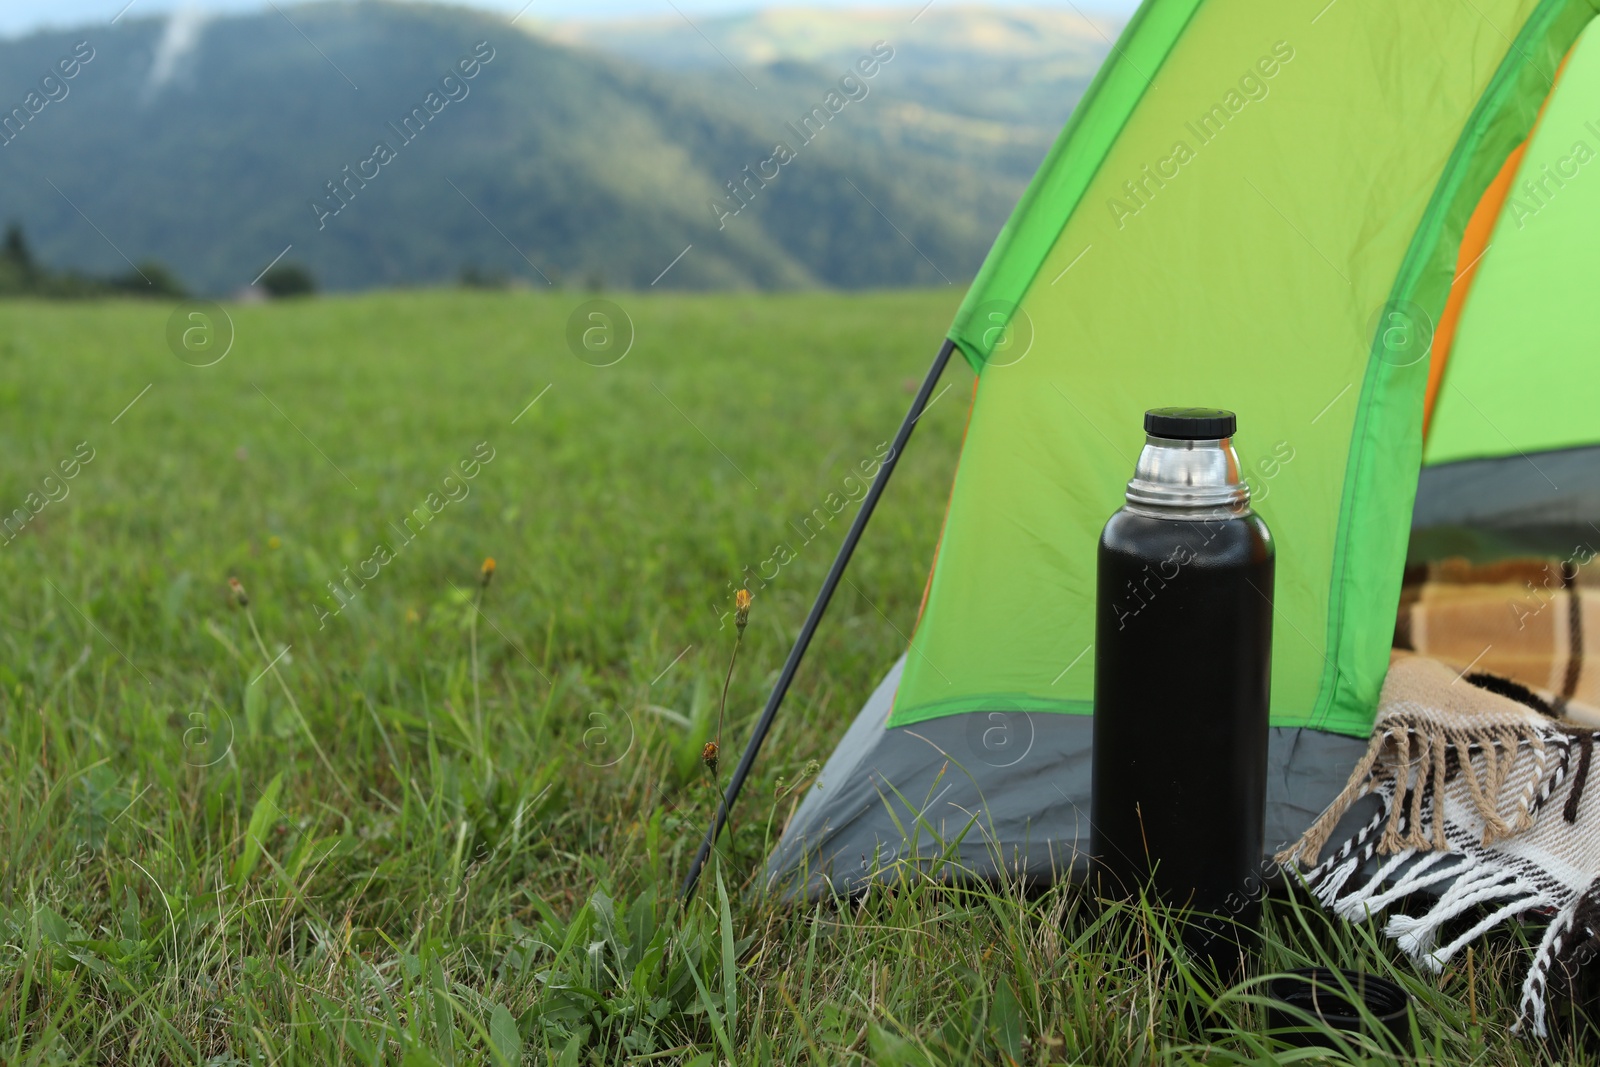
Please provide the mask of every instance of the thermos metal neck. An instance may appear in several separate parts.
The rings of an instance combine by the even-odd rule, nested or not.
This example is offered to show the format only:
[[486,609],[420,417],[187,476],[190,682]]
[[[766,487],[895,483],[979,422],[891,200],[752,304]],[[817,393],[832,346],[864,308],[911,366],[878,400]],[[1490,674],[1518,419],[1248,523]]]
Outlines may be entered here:
[[1242,516],[1249,513],[1249,489],[1242,479],[1238,457],[1229,437],[1210,439],[1176,439],[1151,435],[1147,438],[1125,492],[1126,503],[1137,510],[1149,509],[1164,517],[1202,519],[1224,516]]

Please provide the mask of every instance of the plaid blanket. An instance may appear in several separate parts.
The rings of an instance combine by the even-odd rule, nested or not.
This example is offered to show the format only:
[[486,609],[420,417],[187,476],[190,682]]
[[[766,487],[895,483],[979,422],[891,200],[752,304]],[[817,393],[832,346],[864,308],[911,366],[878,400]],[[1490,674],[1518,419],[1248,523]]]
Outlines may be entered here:
[[[1433,901],[1421,914],[1389,917],[1385,930],[1414,960],[1437,971],[1468,943],[1499,923],[1535,911],[1552,915],[1524,982],[1517,1026],[1545,1035],[1548,989],[1569,983],[1579,965],[1600,950],[1600,800],[1588,785],[1596,732],[1556,715],[1557,705],[1570,711],[1581,688],[1574,685],[1541,695],[1522,683],[1485,673],[1471,673],[1432,659],[1398,651],[1388,671],[1369,749],[1338,798],[1278,861],[1308,866],[1305,881],[1319,900],[1345,919],[1361,921],[1424,889]],[[1411,602],[1412,639],[1428,643],[1470,630],[1467,626],[1438,626],[1439,619],[1462,620],[1451,597],[1422,596]],[[1373,793],[1379,798],[1380,812],[1358,832],[1323,856],[1338,820],[1358,799]],[[1466,928],[1439,944],[1446,923],[1470,915]]]
[[1457,668],[1510,679],[1533,691],[1555,714],[1600,727],[1600,577],[1600,568],[1584,568],[1594,557],[1588,549],[1580,549],[1564,560],[1513,560],[1476,567],[1459,558],[1408,569],[1397,622],[1394,646],[1438,659]]

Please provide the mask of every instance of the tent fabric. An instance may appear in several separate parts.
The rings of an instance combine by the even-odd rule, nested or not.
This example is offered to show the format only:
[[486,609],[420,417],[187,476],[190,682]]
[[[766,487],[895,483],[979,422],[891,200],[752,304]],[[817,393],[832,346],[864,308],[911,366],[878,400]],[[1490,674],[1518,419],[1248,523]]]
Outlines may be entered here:
[[1595,381],[1595,337],[1600,334],[1600,301],[1596,300],[1595,250],[1600,244],[1600,33],[1591,28],[1577,45],[1523,158],[1464,307],[1427,440],[1425,460],[1430,464],[1569,448],[1595,443],[1600,393]]
[[1485,191],[1468,222],[1457,257],[1457,264],[1463,264],[1453,281],[1444,312],[1434,330],[1430,352],[1430,367],[1424,406],[1424,436],[1426,440],[1460,316],[1482,258],[1490,246],[1493,230],[1515,178],[1527,146],[1526,140],[1508,156],[1494,180]]
[[1600,445],[1572,449],[1452,462],[1425,467],[1419,480],[1408,564],[1458,557],[1481,563],[1516,556],[1552,557],[1582,565],[1600,555]]
[[[1594,11],[1588,4],[1502,0],[1494,4],[1343,2],[1328,9],[1255,0],[1199,4],[1164,51],[1144,39],[1179,22],[1156,0],[1109,58],[1105,84],[1130,67],[1148,84],[1108,145],[1081,132],[1101,129],[1088,114],[1066,130],[979,277],[950,334],[981,372],[978,391],[927,599],[890,722],[902,726],[1007,701],[1026,710],[1088,714],[1093,680],[1081,657],[1093,640],[1095,541],[1116,506],[1142,440],[1141,411],[1165,404],[1217,405],[1239,412],[1238,449],[1278,548],[1272,722],[1365,736],[1385,669],[1421,455],[1426,344],[1394,341],[1390,318],[1431,323],[1443,310],[1466,222],[1508,155],[1527,138],[1562,58]],[[1019,233],[1055,235],[1037,267]],[[1518,34],[1486,33],[1485,19]],[[993,320],[1014,306],[1004,331]]]
[[1426,467],[1420,476],[1414,514],[1415,527],[1420,531],[1441,527],[1463,527],[1479,529],[1512,529],[1520,527],[1558,527],[1566,529],[1563,547],[1571,550],[1577,542],[1590,544],[1589,556],[1600,551],[1600,532],[1593,524],[1600,513],[1600,447],[1594,445],[1556,451],[1458,461]]
[[[889,709],[906,661],[903,657],[881,682],[795,812],[766,867],[764,883],[768,893],[805,896],[855,893],[907,858],[930,870],[941,856],[951,860],[936,875],[958,881],[993,880],[1003,866],[1009,875],[1041,884],[1087,872],[1092,719],[1000,709],[953,716],[907,728],[887,729]],[[1265,860],[1296,838],[1339,793],[1366,742],[1308,729],[1274,728],[1270,736]],[[1350,835],[1376,811],[1376,803],[1360,804],[1338,825]]]

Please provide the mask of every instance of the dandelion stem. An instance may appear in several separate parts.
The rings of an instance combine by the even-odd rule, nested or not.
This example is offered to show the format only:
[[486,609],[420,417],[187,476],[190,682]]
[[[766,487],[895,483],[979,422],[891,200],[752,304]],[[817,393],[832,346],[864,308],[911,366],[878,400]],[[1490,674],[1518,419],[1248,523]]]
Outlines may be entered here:
[[739,650],[742,643],[742,633],[738,633],[736,638],[720,699],[718,721],[715,737],[720,749],[722,728],[726,701],[732,675]]
[[474,596],[474,603],[469,625],[469,639],[474,701],[474,722],[477,746],[481,755],[484,751],[483,723],[480,694],[478,653],[476,638],[478,617],[485,588],[481,584]]
[[737,633],[720,698],[717,725],[714,740],[719,757],[718,769],[713,771],[713,784],[716,792],[720,792],[720,754],[722,750],[722,732],[727,696],[731,682],[732,675],[742,641],[743,632],[741,628]]

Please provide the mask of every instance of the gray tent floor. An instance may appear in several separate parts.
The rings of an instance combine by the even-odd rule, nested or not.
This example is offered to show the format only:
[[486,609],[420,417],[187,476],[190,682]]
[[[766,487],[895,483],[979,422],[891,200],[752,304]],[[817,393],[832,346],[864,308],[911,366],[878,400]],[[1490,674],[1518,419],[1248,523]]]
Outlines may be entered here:
[[[903,655],[875,690],[797,808],[767,863],[764,882],[769,894],[816,896],[860,891],[871,881],[893,877],[900,861],[913,860],[925,869],[946,861],[942,875],[958,880],[988,880],[1001,872],[1036,883],[1082,877],[1087,873],[1092,717],[1084,715],[980,710],[889,730],[886,722],[905,662]],[[1305,728],[1271,729],[1263,875],[1272,873],[1271,854],[1297,839],[1344,786],[1368,741]],[[1377,801],[1369,797],[1348,814],[1332,839],[1341,841],[1371,817]]]

